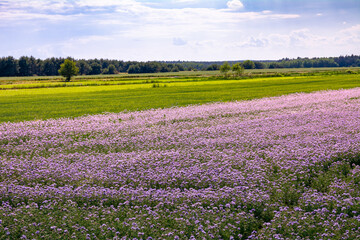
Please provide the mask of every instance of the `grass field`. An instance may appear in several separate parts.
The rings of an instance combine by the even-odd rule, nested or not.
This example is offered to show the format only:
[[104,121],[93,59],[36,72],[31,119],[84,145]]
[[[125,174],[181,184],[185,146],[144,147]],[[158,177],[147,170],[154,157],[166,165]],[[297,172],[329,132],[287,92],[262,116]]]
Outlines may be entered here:
[[[195,77],[188,74],[176,77],[166,74],[159,78],[147,74],[122,77],[96,76],[99,77],[77,79],[69,83],[60,82],[56,77],[48,79],[37,80],[33,77],[27,78],[1,78],[0,93],[0,122],[69,117],[75,117],[88,114],[97,114],[107,112],[116,112],[142,110],[154,108],[163,108],[193,104],[201,104],[210,102],[242,100],[287,94],[297,92],[307,92],[330,89],[351,88],[360,86],[360,74],[345,74],[345,72],[332,72],[326,71],[313,76],[267,77],[262,77],[238,79],[223,79],[207,76],[207,72]],[[19,89],[10,89],[16,85]],[[287,69],[287,74],[292,70]]]
[[[75,76],[72,81],[75,82],[100,81],[117,81],[127,79],[138,79],[161,78],[169,78],[175,77],[179,78],[190,77],[208,77],[221,75],[219,71],[184,71],[182,72],[152,73],[146,74],[128,74],[124,73],[109,75],[87,75]],[[278,73],[281,74],[318,74],[329,73],[331,74],[344,72],[350,70],[356,72],[360,72],[360,67],[353,67],[351,68],[294,68],[272,69],[257,69],[245,70],[245,75],[269,75]],[[33,83],[42,83],[57,82],[55,83],[63,82],[64,78],[57,76],[34,76],[30,77],[0,77],[0,87],[3,87],[5,85]]]
[[[107,114],[70,119],[0,123],[0,239],[167,239],[221,239],[225,240],[284,239],[360,239],[360,88],[342,90],[295,94],[245,101],[209,104],[135,112]],[[251,90],[251,81],[242,86],[252,98],[256,89],[259,95],[268,94],[269,90],[304,89],[304,86],[326,86],[324,82],[314,78],[304,82],[294,82],[287,78],[274,80],[265,88],[255,87]],[[222,92],[231,95],[230,89],[237,85],[229,84],[207,85],[203,92],[195,89],[195,93],[174,87],[172,98],[199,94],[205,99]],[[99,102],[99,96],[112,98],[117,95],[105,92],[95,92],[94,98]],[[144,98],[150,101],[159,89],[145,89],[147,94]],[[339,81],[334,77],[325,81]],[[214,91],[209,91],[209,86],[213,87]]]

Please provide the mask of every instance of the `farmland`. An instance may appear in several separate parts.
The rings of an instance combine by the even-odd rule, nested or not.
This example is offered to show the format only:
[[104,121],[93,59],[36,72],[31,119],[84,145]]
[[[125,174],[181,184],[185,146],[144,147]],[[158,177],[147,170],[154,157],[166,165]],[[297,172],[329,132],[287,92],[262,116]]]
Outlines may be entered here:
[[208,104],[133,112],[112,113],[88,116],[72,119],[68,118],[14,123],[9,122],[0,124],[0,194],[2,204],[0,208],[0,239],[71,239],[228,239],[356,239],[360,234],[360,88],[344,90],[302,93],[244,101]]
[[68,83],[57,77],[32,77],[0,78],[0,239],[245,239],[357,239],[360,235],[360,83],[358,69],[315,69],[298,71],[291,69],[246,72],[245,76],[224,78],[215,72],[198,72],[157,74],[80,76]]
[[[60,77],[32,77],[0,78],[0,122],[56,118],[63,117],[76,117],[88,114],[98,114],[106,112],[114,112],[144,110],[155,108],[163,108],[193,104],[201,104],[210,102],[243,100],[280,95],[298,92],[308,92],[322,90],[358,87],[360,82],[359,74],[349,74],[345,70],[324,69],[298,70],[290,69],[268,70],[247,72],[243,78],[222,78],[217,76],[218,72],[200,72],[130,75],[125,74],[101,76],[80,76],[70,83],[65,83]],[[360,70],[356,68],[350,71],[356,73]]]
[[0,240],[261,240],[360,240],[360,0],[335,1],[243,0],[101,0],[0,0]]

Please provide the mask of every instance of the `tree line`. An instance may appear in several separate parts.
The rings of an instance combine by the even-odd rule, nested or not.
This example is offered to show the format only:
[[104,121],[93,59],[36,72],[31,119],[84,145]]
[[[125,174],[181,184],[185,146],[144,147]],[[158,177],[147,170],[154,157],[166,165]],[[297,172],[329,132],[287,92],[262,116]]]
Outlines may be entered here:
[[[112,74],[121,73],[146,73],[169,72],[206,70],[211,71],[219,70],[224,63],[223,61],[213,62],[201,62],[179,61],[155,61],[143,62],[101,59],[91,59],[87,60],[83,59],[76,60],[68,58],[76,63],[76,65],[79,69],[79,74],[84,75]],[[303,58],[289,59],[287,58],[276,61],[228,61],[230,66],[234,65],[238,63],[245,69],[287,68],[301,68],[324,67],[360,67],[360,56],[354,55],[349,56],[345,56],[326,58]],[[19,59],[9,56],[0,58],[0,76],[55,76],[59,74],[60,65],[65,62],[65,58],[48,58],[43,60],[33,57],[22,56]]]
[[[75,60],[71,58],[66,58],[68,59],[75,62],[80,75],[92,75],[107,74],[126,73],[124,72],[133,73],[146,73],[169,72],[177,72],[187,70],[180,64],[152,61],[150,62],[146,62],[124,61],[104,59],[96,59],[84,60],[86,59]],[[0,58],[0,76],[55,76],[59,75],[60,66],[65,62],[65,58],[49,58],[44,60],[25,56],[16,59],[12,56]]]
[[305,58],[289,59],[287,58],[279,60],[280,61],[272,62],[268,63],[268,68],[310,68],[333,67],[360,67],[360,56],[354,55],[350,55],[352,56],[344,56],[329,58]]
[[[360,55],[348,55],[350,56],[345,56],[322,58],[299,58],[293,59],[285,58],[280,60],[274,61],[269,60],[257,61],[245,60],[247,61],[227,61],[231,67],[239,62],[245,69],[262,69],[285,68],[310,68],[333,67],[360,67]],[[224,61],[208,62],[196,62],[178,61],[174,61],[169,63],[174,63],[181,64],[185,69],[190,70],[200,70],[205,71],[220,70],[220,67],[225,63]]]

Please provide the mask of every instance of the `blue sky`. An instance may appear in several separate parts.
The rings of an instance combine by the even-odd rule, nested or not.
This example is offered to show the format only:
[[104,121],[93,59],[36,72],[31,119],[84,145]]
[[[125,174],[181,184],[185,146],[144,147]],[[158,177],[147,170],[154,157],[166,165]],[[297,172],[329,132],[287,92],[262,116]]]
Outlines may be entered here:
[[103,58],[144,61],[153,60],[189,60],[204,61],[221,60],[240,60],[249,59],[258,60],[303,57],[323,57],[356,54],[360,54],[360,0],[205,0],[36,0],[0,0],[0,56],[12,56],[16,57],[32,55],[39,58],[71,56],[78,59]]

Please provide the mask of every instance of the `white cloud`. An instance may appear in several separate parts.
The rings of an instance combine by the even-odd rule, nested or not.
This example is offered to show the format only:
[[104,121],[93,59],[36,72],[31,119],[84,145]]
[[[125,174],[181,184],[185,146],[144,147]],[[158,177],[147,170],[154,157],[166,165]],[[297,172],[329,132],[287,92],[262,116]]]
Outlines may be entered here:
[[125,6],[141,4],[133,0],[100,0],[102,1],[96,0],[79,0],[75,3],[79,6],[97,7],[112,6]]
[[353,54],[360,51],[360,24],[342,30],[337,32],[332,32],[331,35],[322,35],[310,29],[306,28],[293,30],[286,33],[255,34],[249,37],[243,38],[239,41],[235,42],[229,42],[226,48],[231,49],[231,52],[242,52],[247,55],[247,58],[260,59],[278,59],[284,57],[308,57],[331,56]]
[[358,24],[351,27],[341,30],[336,36],[338,37],[335,37],[334,42],[339,45],[345,45],[352,46],[356,46],[357,50],[356,52],[359,52],[360,50],[360,24]]
[[[62,0],[15,0],[5,4],[4,10],[0,9],[0,17],[3,21],[16,19],[19,22],[23,19],[57,19],[61,20],[61,14],[66,18],[72,15],[69,11],[72,11],[74,15],[92,18],[98,23],[105,24],[116,24],[121,22],[122,24],[140,22],[147,25],[151,22],[157,25],[165,22],[169,25],[179,25],[183,24],[190,25],[208,25],[213,24],[220,25],[224,23],[231,23],[261,19],[275,19],[298,18],[298,14],[274,14],[270,11],[256,12],[240,12],[226,11],[226,9],[202,8],[193,8],[171,9],[153,8],[142,3],[132,0],[80,0],[76,1]],[[235,10],[243,8],[243,4],[238,0],[232,0],[227,3],[230,9]],[[197,0],[175,0],[178,1],[190,1],[194,2]],[[105,7],[114,7],[111,11]]]
[[187,42],[181,38],[173,38],[173,45],[178,46],[183,46],[187,44]]
[[232,10],[237,11],[243,9],[244,7],[243,3],[239,0],[230,0],[232,1],[228,1],[227,4],[228,8]]
[[[200,0],[170,0],[165,4],[152,5],[155,1],[145,3],[134,0],[18,0],[8,1],[0,6],[0,38],[3,43],[0,50],[3,54],[32,55],[44,57],[72,55],[77,58],[88,58],[103,57],[130,60],[183,60],[256,59],[277,59],[282,57],[338,55],[334,49],[338,49],[340,56],[342,50],[359,52],[360,40],[360,25],[349,27],[350,23],[344,26],[342,31],[334,28],[318,31],[307,24],[302,24],[300,16],[296,11],[289,14],[282,14],[276,11],[265,10],[257,12],[244,11],[244,6],[240,0],[227,1],[227,8],[219,9],[206,7],[205,3],[201,9]],[[32,38],[33,42],[25,41],[14,47],[15,43],[5,40],[26,38]],[[197,8],[169,8],[169,3],[178,6],[190,6],[194,2]],[[27,26],[31,26],[26,34],[20,32]],[[316,11],[312,17],[318,21],[322,19],[316,16]],[[13,36],[5,38],[7,31]],[[36,33],[34,29],[42,29]]]
[[114,38],[110,36],[95,35],[91,35],[89,36],[76,38],[74,39],[70,39],[70,43],[71,41],[74,45],[74,43],[83,44],[87,44],[91,42],[102,42],[112,40],[114,40]]
[[269,44],[269,40],[265,38],[258,38],[250,37],[250,38],[243,42],[237,45],[240,47],[243,48],[260,48],[267,47]]
[[355,25],[351,27],[341,30],[341,33],[350,34],[355,34],[359,36],[360,38],[360,24],[356,24],[358,25]]
[[196,3],[199,1],[197,0],[172,0],[173,3],[187,3],[185,4],[192,3]]
[[37,19],[49,21],[48,23],[52,22],[69,21],[74,20],[81,15],[75,14],[77,15],[72,15],[66,16],[58,14],[54,14],[34,13],[21,10],[12,10],[14,11],[2,12],[0,15],[0,26],[9,26],[8,22],[10,22],[13,24],[18,24],[31,23],[25,21]]
[[74,9],[74,4],[71,3],[67,0],[43,0],[45,1],[37,0],[13,0],[3,3],[2,9],[3,7],[5,11],[6,10],[13,10],[20,9],[29,11],[31,10],[39,12],[43,11],[64,12]]

